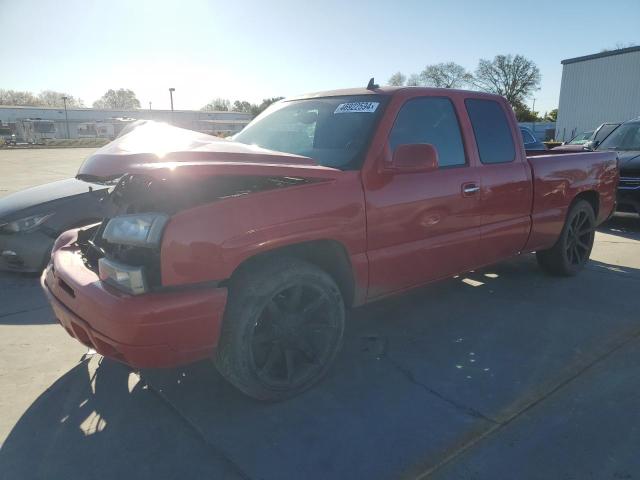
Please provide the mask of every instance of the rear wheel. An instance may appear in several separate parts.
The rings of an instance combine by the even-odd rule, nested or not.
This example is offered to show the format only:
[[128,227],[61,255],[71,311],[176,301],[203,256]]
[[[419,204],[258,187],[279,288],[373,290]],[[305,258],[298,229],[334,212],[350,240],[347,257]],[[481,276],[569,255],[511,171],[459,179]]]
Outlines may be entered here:
[[595,216],[592,206],[586,200],[579,200],[574,203],[569,212],[559,239],[552,248],[536,252],[536,256],[540,266],[549,273],[562,276],[573,276],[583,269],[589,259],[595,236]]
[[260,400],[280,400],[299,394],[320,380],[326,373],[336,356],[341,345],[344,329],[345,310],[340,290],[330,276],[312,264],[291,258],[280,258],[264,262],[240,273],[231,283],[221,336],[215,358],[216,367],[224,377],[247,395]]

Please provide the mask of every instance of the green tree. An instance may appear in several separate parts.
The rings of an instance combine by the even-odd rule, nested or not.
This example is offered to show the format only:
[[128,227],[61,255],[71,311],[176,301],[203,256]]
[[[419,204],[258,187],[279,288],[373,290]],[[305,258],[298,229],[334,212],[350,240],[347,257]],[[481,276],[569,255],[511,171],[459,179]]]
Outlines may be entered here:
[[538,112],[530,110],[523,102],[517,101],[512,106],[517,119],[520,122],[533,122],[542,121],[543,119],[538,116]]
[[493,60],[481,59],[475,72],[473,83],[480,90],[504,96],[515,109],[519,103],[524,105],[524,101],[535,91],[539,89],[541,78],[539,70],[534,62],[520,55],[496,55]]
[[209,102],[208,104],[201,108],[201,110],[208,111],[229,111],[231,106],[230,100],[218,97]]
[[252,110],[253,106],[250,102],[246,101],[244,101],[236,100],[233,104],[232,111],[237,112],[248,113],[252,113]]
[[424,70],[419,74],[421,83],[423,85],[441,88],[460,88],[471,83],[473,78],[471,74],[467,72],[465,68],[454,62],[448,62],[446,63],[440,63],[426,66]]
[[252,111],[251,113],[255,116],[259,115],[261,113],[267,108],[274,103],[275,103],[283,99],[285,97],[270,97],[272,98],[263,99],[261,104],[257,105],[253,105]]
[[391,86],[401,86],[405,85],[407,79],[405,75],[398,71],[391,76],[388,81],[387,84]]
[[545,115],[545,120],[553,122],[557,122],[558,110],[557,108],[556,108],[552,110]]
[[422,86],[423,84],[423,79],[419,76],[421,75],[413,73],[409,76],[406,82],[406,86]]
[[140,102],[133,91],[129,89],[121,88],[117,90],[110,89],[99,99],[93,103],[93,108],[102,109],[125,110],[130,110],[140,108]]

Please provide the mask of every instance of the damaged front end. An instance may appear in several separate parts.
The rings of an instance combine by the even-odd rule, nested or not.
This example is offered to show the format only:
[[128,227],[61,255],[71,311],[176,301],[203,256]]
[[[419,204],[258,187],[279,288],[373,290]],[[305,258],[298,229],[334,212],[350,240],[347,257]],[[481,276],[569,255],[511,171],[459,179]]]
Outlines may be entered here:
[[161,258],[160,253],[163,231],[173,215],[181,211],[227,198],[242,196],[264,191],[295,186],[317,181],[311,178],[278,175],[182,176],[175,177],[140,173],[124,175],[109,196],[106,207],[107,216],[102,223],[80,231],[77,240],[85,265],[99,276],[102,281],[130,294],[137,295],[162,288]]

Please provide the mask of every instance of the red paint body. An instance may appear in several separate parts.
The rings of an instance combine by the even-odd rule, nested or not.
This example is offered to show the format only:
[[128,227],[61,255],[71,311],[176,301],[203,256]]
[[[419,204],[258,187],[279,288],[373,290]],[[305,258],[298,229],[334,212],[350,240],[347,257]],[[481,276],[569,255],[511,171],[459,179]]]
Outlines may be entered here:
[[[353,306],[527,252],[551,247],[559,237],[569,206],[580,193],[595,199],[599,224],[613,211],[618,176],[615,153],[582,153],[526,157],[513,111],[502,97],[474,92],[415,88],[379,89],[374,92],[391,97],[369,145],[361,170],[345,171],[314,165],[303,157],[228,144],[230,151],[218,142],[213,149],[200,147],[166,155],[163,160],[179,162],[168,166],[163,164],[127,167],[131,171],[179,182],[191,176],[221,175],[286,176],[314,179],[310,183],[219,200],[184,210],[172,216],[164,232],[161,249],[162,287],[183,287],[204,282],[221,282],[231,277],[240,264],[258,254],[310,241],[329,240],[341,246],[349,259],[353,282]],[[225,287],[184,288],[178,291],[151,293],[134,297],[103,284],[81,261],[73,232],[66,232],[58,241],[43,280],[58,318],[70,334],[104,354],[138,367],[176,365],[208,357],[216,346],[226,298]],[[407,100],[422,96],[450,97],[461,127],[467,162],[465,166],[420,173],[393,173],[388,137],[398,112]],[[481,164],[464,99],[483,98],[498,101],[506,112],[517,153],[512,163]],[[150,156],[141,152],[117,152],[117,162],[133,165],[125,156]],[[367,89],[324,93],[315,96],[371,94]],[[470,184],[480,189],[468,195],[462,190]],[[97,171],[84,173],[108,175],[102,164]],[[110,152],[98,152],[103,162]]]

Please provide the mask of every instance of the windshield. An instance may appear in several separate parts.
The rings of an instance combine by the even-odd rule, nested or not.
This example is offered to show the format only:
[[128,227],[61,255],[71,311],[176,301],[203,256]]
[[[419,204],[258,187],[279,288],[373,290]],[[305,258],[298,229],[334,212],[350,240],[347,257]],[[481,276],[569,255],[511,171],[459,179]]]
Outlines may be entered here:
[[598,150],[639,151],[640,151],[640,122],[632,122],[621,125],[602,142],[598,148]]
[[256,145],[267,149],[310,157],[321,165],[343,169],[358,168],[371,135],[386,102],[386,97],[378,95],[360,95],[319,98],[281,102],[271,107],[258,117],[232,139],[247,144]]
[[586,143],[591,137],[593,133],[593,131],[588,131],[590,132],[584,132],[580,134],[575,136],[569,143],[569,144],[574,145],[581,145]]
[[605,124],[599,129],[594,138],[594,142],[598,142],[600,143],[612,133],[620,124]]

